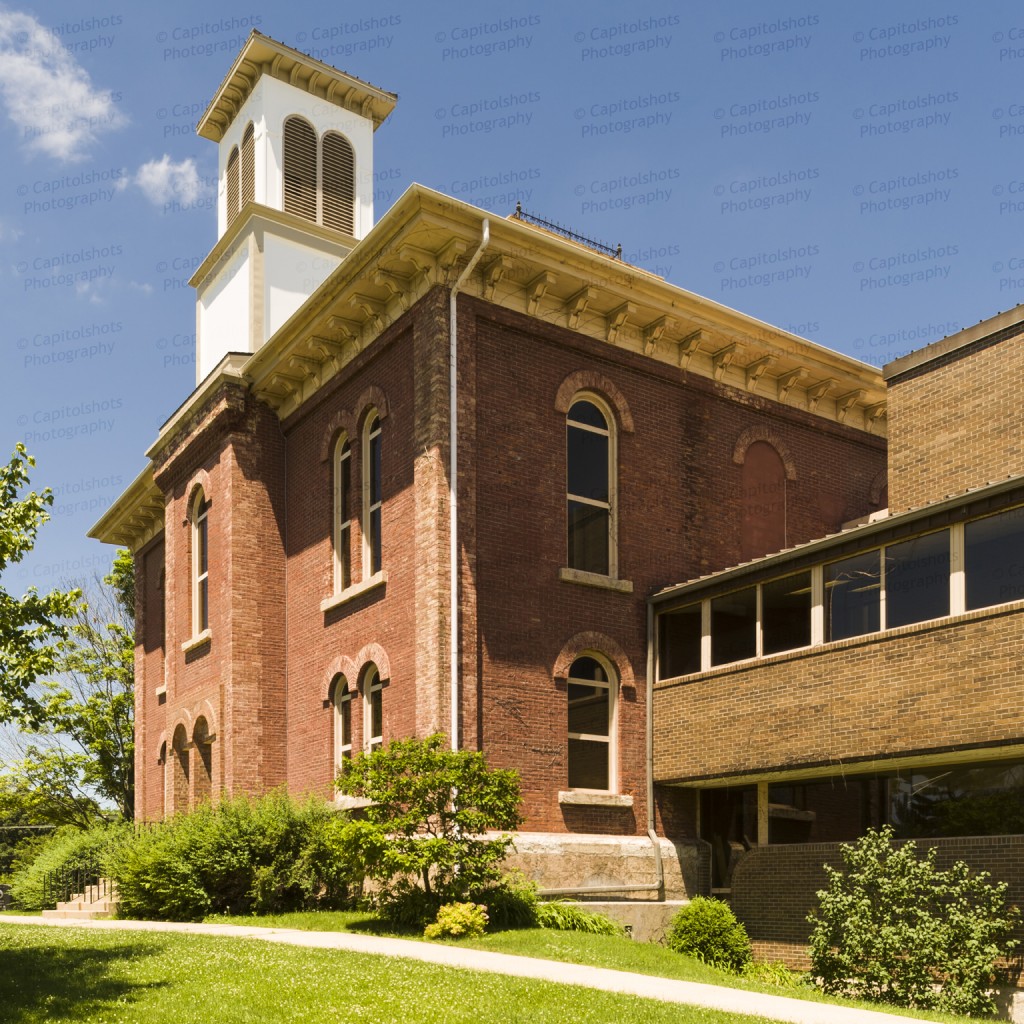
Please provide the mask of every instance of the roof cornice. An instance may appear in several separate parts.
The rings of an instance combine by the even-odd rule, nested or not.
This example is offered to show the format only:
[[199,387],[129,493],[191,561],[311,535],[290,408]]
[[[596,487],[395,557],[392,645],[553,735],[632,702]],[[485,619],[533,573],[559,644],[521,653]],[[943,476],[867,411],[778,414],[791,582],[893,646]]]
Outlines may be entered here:
[[128,548],[135,553],[164,529],[164,501],[162,493],[154,481],[152,464],[137,477],[87,534],[90,538]]

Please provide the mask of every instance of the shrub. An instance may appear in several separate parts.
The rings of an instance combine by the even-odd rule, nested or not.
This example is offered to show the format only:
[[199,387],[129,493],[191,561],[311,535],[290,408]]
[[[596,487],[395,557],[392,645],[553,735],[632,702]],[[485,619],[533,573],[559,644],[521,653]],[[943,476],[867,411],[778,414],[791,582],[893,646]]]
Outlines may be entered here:
[[538,892],[536,884],[528,879],[518,869],[504,875],[495,885],[478,891],[475,898],[487,907],[491,929],[502,930],[538,927]]
[[426,926],[423,934],[428,939],[476,937],[482,935],[488,923],[488,914],[484,905],[468,902],[446,904],[439,909],[435,922]]
[[259,800],[231,799],[173,818],[156,827],[138,832],[108,852],[107,870],[117,883],[122,916],[181,921],[198,920],[211,913],[255,913],[345,906],[349,876],[339,840],[345,822],[326,802],[313,800],[299,805],[280,792]]
[[709,965],[735,973],[742,973],[752,961],[751,943],[744,927],[736,918],[730,907],[721,901],[703,897],[695,897],[673,917],[666,939],[667,946],[676,952],[694,957]]
[[348,822],[341,837],[348,858],[372,883],[370,904],[392,923],[423,927],[445,903],[474,901],[501,878],[500,866],[513,840],[508,834],[486,837],[484,833],[514,829],[520,822],[518,774],[511,770],[490,770],[479,752],[446,750],[441,734],[426,739],[393,741],[384,749],[354,757],[336,781],[343,793],[372,800],[360,819]]
[[762,962],[752,961],[744,969],[742,973],[744,977],[769,985],[790,989],[798,988],[806,984],[806,975],[791,970],[783,963],[775,961]]
[[934,846],[919,860],[913,841],[894,847],[891,827],[878,831],[872,830],[854,844],[842,844],[843,871],[826,865],[829,887],[818,892],[819,910],[807,918],[814,926],[811,938],[812,976],[826,992],[917,1008],[934,1008],[961,1014],[993,1013],[992,987],[1007,978],[996,962],[1012,956],[1017,943],[1010,937],[1020,911],[1005,906],[1006,884],[991,884],[986,873],[973,875],[962,861],[945,872],[936,867]]
[[537,908],[537,922],[540,927],[555,930],[574,931],[595,934],[622,936],[626,933],[619,924],[602,914],[586,910],[577,903],[559,900],[550,902],[539,902]]
[[131,832],[131,825],[103,823],[84,829],[74,826],[63,826],[43,839],[36,840],[25,850],[26,856],[15,861],[11,892],[17,908],[24,910],[44,910],[44,888],[46,874],[62,870],[87,869],[99,864],[106,850]]

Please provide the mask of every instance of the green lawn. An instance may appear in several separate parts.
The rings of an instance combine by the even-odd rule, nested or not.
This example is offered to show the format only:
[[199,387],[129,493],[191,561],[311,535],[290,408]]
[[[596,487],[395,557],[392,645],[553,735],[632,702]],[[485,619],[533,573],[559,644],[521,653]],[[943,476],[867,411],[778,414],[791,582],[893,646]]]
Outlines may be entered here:
[[628,1024],[724,1024],[753,1018],[555,984],[466,971],[413,961],[335,951],[272,945],[249,939],[6,925],[0,923],[0,1018],[7,1024],[34,1024],[38,1022],[83,1022],[87,1024],[209,1024],[276,1024],[282,1022],[368,1021],[374,1024],[527,1024],[562,1024],[580,1022]]
[[[827,1003],[888,1012],[949,1024],[964,1024],[970,1018],[928,1011],[916,1011],[872,1003],[827,997],[808,985],[791,988],[773,986],[736,976],[706,965],[695,959],[680,955],[659,944],[639,942],[627,938],[541,929],[521,929],[487,934],[477,939],[461,940],[460,944],[498,952],[608,968],[673,979],[704,983]],[[422,941],[421,933],[400,933],[390,930],[372,915],[360,912],[298,912],[277,915],[228,917],[210,916],[208,922],[320,931],[351,931],[366,934],[390,935]]]

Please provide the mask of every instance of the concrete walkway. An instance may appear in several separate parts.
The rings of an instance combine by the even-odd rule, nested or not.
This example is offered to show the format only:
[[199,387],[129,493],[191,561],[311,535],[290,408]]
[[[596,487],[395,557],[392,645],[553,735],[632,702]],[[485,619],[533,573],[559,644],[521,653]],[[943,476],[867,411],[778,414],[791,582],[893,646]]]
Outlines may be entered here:
[[126,931],[163,932],[249,938],[291,945],[411,959],[458,968],[582,986],[593,989],[703,1007],[799,1024],[907,1024],[911,1018],[699,983],[672,980],[608,969],[472,949],[458,946],[340,932],[323,932],[217,924],[191,924],[121,920],[51,920],[33,916],[0,915],[0,925],[10,924]]

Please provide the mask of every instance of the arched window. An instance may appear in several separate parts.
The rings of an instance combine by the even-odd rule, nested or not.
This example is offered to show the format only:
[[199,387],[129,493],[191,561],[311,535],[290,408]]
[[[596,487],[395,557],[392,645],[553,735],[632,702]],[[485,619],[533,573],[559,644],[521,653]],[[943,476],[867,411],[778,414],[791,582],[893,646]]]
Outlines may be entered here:
[[351,235],[354,231],[354,181],[354,152],[348,140],[338,132],[327,132],[323,138],[322,147],[322,223]]
[[370,753],[381,748],[383,744],[382,685],[379,671],[376,665],[372,663],[364,669],[362,687],[364,700],[363,741],[365,752]]
[[615,497],[615,445],[614,420],[595,396],[585,395],[574,400],[567,414],[566,464],[568,567],[579,571],[614,577],[617,572]]
[[616,751],[615,747],[617,683],[613,670],[592,655],[578,657],[570,666],[568,678],[568,786],[572,789],[614,791],[616,774]]
[[743,559],[747,560],[782,550],[787,542],[786,503],[787,476],[784,462],[775,447],[767,441],[756,441],[747,447],[742,468],[742,497],[741,552]]
[[175,729],[172,740],[173,755],[172,760],[172,782],[171,793],[172,805],[171,809],[172,813],[180,813],[189,809],[190,784],[189,744],[186,730],[184,724],[179,724]]
[[192,559],[193,573],[192,602],[192,622],[193,636],[197,636],[209,628],[209,564],[208,521],[209,503],[200,489],[193,500],[192,513]]
[[317,139],[315,130],[309,122],[300,117],[292,116],[285,120],[283,141],[284,147],[284,210],[314,222],[317,220]]
[[300,116],[290,116],[284,123],[284,209],[308,220],[352,234],[354,230],[355,208],[355,160],[353,148],[346,137],[335,131],[327,132],[320,141],[312,125]]
[[208,726],[205,716],[197,719],[193,729],[192,748],[195,753],[193,761],[193,805],[211,800],[212,788],[212,749]]
[[232,222],[239,211],[239,147],[233,147],[228,158],[226,174],[227,208],[227,215],[228,225]]
[[333,466],[334,508],[334,528],[333,535],[334,557],[334,592],[339,595],[351,585],[351,542],[352,508],[351,473],[352,459],[351,446],[346,435],[342,435],[335,444]]
[[381,427],[379,413],[374,409],[367,415],[363,430],[362,470],[363,534],[363,576],[367,579],[378,574],[382,567],[381,509],[382,503],[381,478]]
[[334,678],[332,697],[334,709],[334,768],[336,774],[343,770],[345,763],[352,758],[352,693],[349,689],[347,679],[340,674]]
[[255,201],[255,181],[254,124],[250,121],[243,134],[241,148],[240,205],[244,207],[247,203]]

